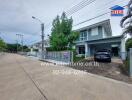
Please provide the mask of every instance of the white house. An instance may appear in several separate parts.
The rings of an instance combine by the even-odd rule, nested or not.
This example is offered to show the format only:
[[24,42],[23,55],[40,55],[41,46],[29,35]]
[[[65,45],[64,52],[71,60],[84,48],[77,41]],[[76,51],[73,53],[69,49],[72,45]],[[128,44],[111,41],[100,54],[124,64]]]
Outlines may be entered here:
[[99,50],[104,49],[110,50],[113,56],[122,57],[120,58],[125,59],[125,40],[122,35],[113,36],[112,33],[111,25],[110,23],[110,19],[107,19],[109,20],[105,20],[91,25],[88,25],[88,26],[77,29],[78,30],[75,30],[80,32],[80,35],[78,39],[75,43],[76,43],[76,48],[78,55],[85,55],[85,57],[93,56],[95,52]]

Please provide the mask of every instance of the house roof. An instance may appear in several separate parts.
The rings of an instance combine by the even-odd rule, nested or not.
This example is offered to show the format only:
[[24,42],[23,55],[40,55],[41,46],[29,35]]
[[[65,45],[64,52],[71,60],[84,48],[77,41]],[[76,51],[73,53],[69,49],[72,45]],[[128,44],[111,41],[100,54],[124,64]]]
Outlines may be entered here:
[[101,21],[100,22],[89,25],[85,26],[86,27],[79,28],[73,31],[82,31],[87,30],[91,28],[94,28],[100,26],[100,25],[104,27],[108,33],[112,35],[112,31],[110,21],[110,19],[105,20]]
[[115,6],[110,8],[112,10],[124,10],[124,8],[120,6],[116,5]]
[[79,28],[73,31],[81,31],[85,30],[89,28],[93,28],[98,26],[101,25],[106,24],[107,23],[110,27],[110,19],[105,20],[101,21],[100,22],[89,25],[85,26],[86,27]]

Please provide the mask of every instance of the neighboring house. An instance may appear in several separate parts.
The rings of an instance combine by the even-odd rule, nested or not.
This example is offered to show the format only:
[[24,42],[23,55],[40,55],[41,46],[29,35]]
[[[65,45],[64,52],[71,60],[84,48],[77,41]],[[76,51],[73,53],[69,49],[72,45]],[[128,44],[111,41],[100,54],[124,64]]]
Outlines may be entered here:
[[78,55],[85,55],[85,57],[89,57],[94,55],[95,52],[102,49],[106,49],[110,50],[113,56],[120,57],[123,59],[125,59],[125,40],[122,35],[118,36],[112,36],[112,32],[110,22],[110,20],[106,20],[86,27],[83,27],[83,28],[76,30],[80,32],[80,34],[79,39],[75,42],[76,44],[76,48]]
[[[31,46],[33,49],[38,49],[39,52],[43,51],[42,50],[42,42],[38,42],[34,44]],[[46,40],[44,40],[44,50],[46,50],[46,48],[50,47],[50,44],[48,39]]]

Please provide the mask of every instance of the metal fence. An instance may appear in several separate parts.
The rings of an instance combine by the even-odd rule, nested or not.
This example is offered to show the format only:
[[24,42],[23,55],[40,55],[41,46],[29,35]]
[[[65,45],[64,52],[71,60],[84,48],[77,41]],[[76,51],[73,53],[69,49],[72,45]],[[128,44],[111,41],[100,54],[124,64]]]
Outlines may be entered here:
[[[45,52],[44,55],[44,59],[57,61],[64,62],[68,63],[73,62],[73,53],[70,51],[55,51],[51,52]],[[38,52],[37,55],[38,58],[42,58],[42,53],[40,52]]]
[[[52,60],[57,61],[64,62],[68,63],[73,62],[73,52],[71,51],[53,51],[51,52],[44,52],[44,59],[48,60]],[[34,52],[27,54],[33,56],[40,58],[38,59],[42,59],[42,52]]]
[[57,52],[47,52],[46,55],[46,59],[49,59],[57,61],[65,62],[70,63],[68,62],[73,62],[73,53],[70,51],[61,51]]
[[130,48],[129,56],[130,60],[129,58],[130,62],[130,75],[132,78],[132,48]]

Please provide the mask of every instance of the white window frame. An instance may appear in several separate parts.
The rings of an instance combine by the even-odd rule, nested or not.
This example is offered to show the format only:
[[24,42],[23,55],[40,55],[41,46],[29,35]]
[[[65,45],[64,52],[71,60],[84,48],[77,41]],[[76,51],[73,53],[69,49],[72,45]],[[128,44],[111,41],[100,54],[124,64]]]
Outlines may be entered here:
[[99,35],[98,28],[98,27],[91,29],[91,36],[95,36]]
[[87,39],[87,37],[85,37],[85,34],[88,35],[87,32],[88,31],[83,31],[85,32],[81,32],[80,37],[80,41],[83,41]]

